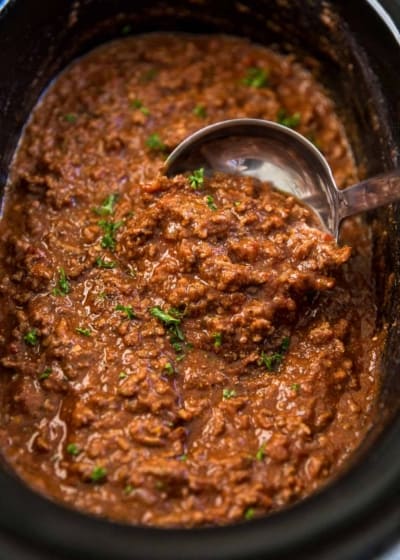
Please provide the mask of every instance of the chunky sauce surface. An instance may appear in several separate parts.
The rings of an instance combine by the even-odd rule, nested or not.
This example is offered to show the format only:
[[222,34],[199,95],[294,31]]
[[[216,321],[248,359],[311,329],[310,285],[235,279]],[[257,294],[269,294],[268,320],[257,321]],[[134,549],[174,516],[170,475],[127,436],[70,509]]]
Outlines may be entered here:
[[225,523],[252,518],[305,497],[334,475],[365,435],[372,422],[378,382],[374,336],[375,318],[367,235],[355,221],[345,227],[349,247],[338,248],[328,236],[317,229],[312,214],[294,200],[252,180],[223,176],[204,178],[200,170],[170,180],[159,176],[166,154],[186,136],[204,125],[227,118],[254,117],[278,120],[313,139],[325,153],[341,187],[355,179],[356,171],[346,137],[333,105],[311,74],[295,61],[240,39],[219,36],[199,37],[157,34],[109,43],[75,63],[58,78],[33,113],[15,158],[1,231],[2,365],[0,442],[4,458],[21,477],[41,492],[81,510],[127,522],[164,526],[188,526]]

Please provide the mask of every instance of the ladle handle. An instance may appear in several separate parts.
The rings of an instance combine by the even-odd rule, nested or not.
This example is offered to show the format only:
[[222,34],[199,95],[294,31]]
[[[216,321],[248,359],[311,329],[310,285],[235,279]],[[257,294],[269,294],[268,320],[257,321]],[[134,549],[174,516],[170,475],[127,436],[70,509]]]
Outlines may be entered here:
[[339,192],[339,214],[340,220],[348,216],[385,205],[396,201],[400,201],[400,168],[392,171],[366,180]]

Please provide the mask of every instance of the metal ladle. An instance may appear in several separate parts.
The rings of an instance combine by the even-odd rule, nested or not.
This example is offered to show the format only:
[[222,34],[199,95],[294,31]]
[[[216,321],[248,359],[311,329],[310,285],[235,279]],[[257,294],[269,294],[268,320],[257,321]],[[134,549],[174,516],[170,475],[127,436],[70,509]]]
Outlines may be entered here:
[[177,174],[203,168],[207,174],[217,171],[254,177],[262,181],[271,182],[277,189],[293,195],[313,209],[320,218],[323,226],[338,240],[340,224],[345,217],[400,200],[400,168],[369,179],[342,190],[337,188],[330,168],[326,160],[317,148],[307,139],[295,131],[277,123],[264,120],[244,118],[222,121],[203,128],[185,139],[169,156],[166,162],[166,175],[171,177]]

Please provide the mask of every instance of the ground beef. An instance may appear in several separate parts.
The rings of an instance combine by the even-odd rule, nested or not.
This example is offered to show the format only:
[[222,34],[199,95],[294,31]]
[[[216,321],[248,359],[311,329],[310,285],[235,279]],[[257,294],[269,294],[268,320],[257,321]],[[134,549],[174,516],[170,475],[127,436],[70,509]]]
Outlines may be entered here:
[[14,160],[1,228],[1,406],[0,445],[5,459],[26,482],[46,495],[84,511],[135,524],[186,526],[228,523],[261,515],[305,497],[337,473],[371,426],[378,387],[377,340],[367,231],[354,220],[343,227],[348,244],[338,247],[309,210],[294,199],[252,179],[221,175],[203,177],[200,169],[168,180],[161,175],[166,155],[186,136],[206,124],[233,117],[255,117],[277,120],[309,137],[326,155],[341,187],[357,177],[348,142],[333,104],[311,73],[295,60],[234,37],[155,34],[108,43],[73,64],[54,83],[34,111]]

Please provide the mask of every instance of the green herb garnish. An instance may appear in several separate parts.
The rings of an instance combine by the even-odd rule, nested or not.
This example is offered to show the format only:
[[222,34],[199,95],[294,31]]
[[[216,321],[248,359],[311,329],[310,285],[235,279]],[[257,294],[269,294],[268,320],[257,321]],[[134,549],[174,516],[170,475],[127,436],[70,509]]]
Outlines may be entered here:
[[119,304],[117,306],[116,304],[115,310],[125,313],[128,319],[134,319],[136,316],[131,305],[123,306],[125,305]]
[[127,495],[131,494],[134,490],[135,489],[133,485],[129,484],[127,484],[124,488],[123,492],[124,492],[125,495]]
[[256,88],[262,88],[268,86],[269,76],[269,72],[261,68],[255,67],[248,68],[245,76],[242,81],[244,85]]
[[194,115],[200,118],[206,118],[207,116],[207,110],[204,104],[199,104],[194,107],[193,112]]
[[127,378],[128,376],[128,374],[126,372],[122,371],[119,374],[119,379],[121,379],[122,380]]
[[102,216],[109,215],[113,214],[115,204],[118,198],[118,194],[110,194],[104,201],[100,207],[93,209],[95,213]]
[[188,457],[187,458],[187,454],[183,454],[179,456],[178,459],[179,461],[186,462]]
[[103,230],[104,234],[101,240],[101,247],[105,249],[110,249],[112,252],[115,248],[116,243],[115,236],[116,232],[124,223],[123,221],[113,222],[108,221],[104,220],[99,220],[98,224]]
[[84,335],[82,336],[90,337],[91,335],[91,331],[89,328],[77,327],[76,327],[75,331],[79,334]]
[[164,311],[159,307],[154,307],[150,309],[151,315],[155,317],[163,323],[164,323],[169,332],[170,338],[170,342],[176,352],[178,353],[182,352],[183,348],[183,344],[185,341],[185,337],[182,331],[180,326],[183,313],[182,313],[175,309],[170,309],[168,313]]
[[59,268],[58,272],[59,276],[56,287],[52,290],[53,295],[59,295],[63,296],[67,295],[70,291],[70,288],[68,280],[65,272],[63,268]]
[[300,388],[300,384],[296,383],[295,383],[291,385],[291,389],[296,392],[299,392]]
[[258,461],[262,461],[264,458],[266,454],[265,451],[265,444],[263,444],[258,450],[255,456],[256,460]]
[[36,329],[30,329],[24,336],[24,340],[26,344],[33,346],[37,345],[39,341],[38,339],[38,335]]
[[103,467],[99,466],[95,466],[97,467],[94,467],[90,475],[90,477],[93,482],[99,482],[105,479],[107,475],[107,469]]
[[48,378],[52,372],[52,369],[50,367],[46,367],[43,372],[39,375],[39,380],[44,380]]
[[222,333],[218,332],[217,332],[213,334],[212,337],[214,340],[214,347],[217,348],[221,347],[222,343]]
[[253,519],[255,514],[255,512],[254,508],[250,508],[252,507],[248,508],[247,508],[244,514],[244,518],[248,521]]
[[204,183],[204,168],[200,168],[197,170],[193,171],[193,172],[189,177],[189,183],[192,188],[196,190],[197,189],[202,187]]
[[100,268],[107,269],[111,269],[115,268],[116,264],[114,261],[110,261],[106,260],[102,257],[98,257],[96,260],[96,265]]
[[267,354],[262,350],[260,358],[258,361],[258,365],[265,365],[266,369],[271,372],[276,370],[279,366],[283,360],[284,356],[288,349],[290,344],[290,337],[285,337],[282,341],[281,345],[278,352],[270,353],[272,354]]
[[165,144],[157,133],[153,133],[147,138],[146,142],[147,148],[148,146],[151,150],[158,151],[164,151],[166,150],[166,146]]
[[218,209],[214,201],[214,199],[211,195],[207,195],[206,198],[206,202],[208,206],[212,211],[216,211]]
[[277,117],[277,122],[289,128],[296,128],[299,124],[301,120],[301,115],[297,112],[291,115],[287,113],[285,109],[281,108],[278,112]]
[[72,124],[76,122],[77,120],[77,115],[73,114],[74,113],[69,113],[64,115],[64,120],[67,122]]
[[224,388],[222,393],[223,399],[224,400],[228,400],[235,397],[237,394],[237,393],[234,389]]
[[133,109],[137,109],[139,110],[146,116],[150,115],[150,110],[146,107],[144,106],[142,101],[138,99],[136,99],[130,102],[130,107]]
[[68,444],[66,449],[67,453],[73,456],[78,456],[81,451],[77,445],[76,443],[71,443],[69,444]]
[[175,370],[173,366],[169,361],[168,363],[166,363],[164,367],[164,371],[166,372],[166,375],[171,376],[175,374]]

